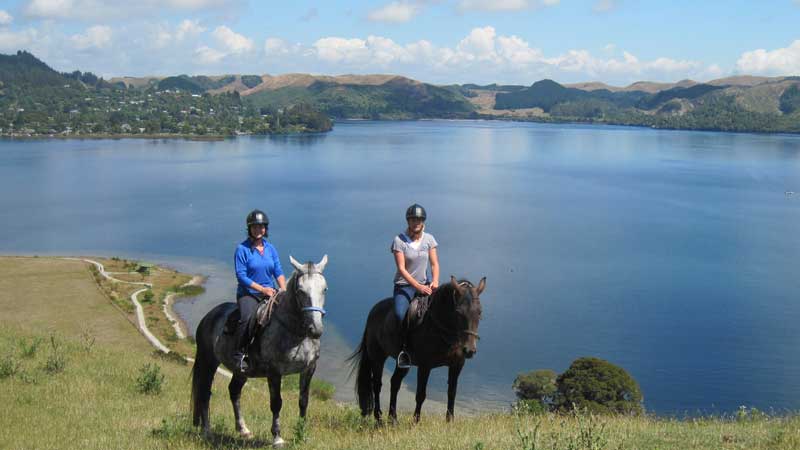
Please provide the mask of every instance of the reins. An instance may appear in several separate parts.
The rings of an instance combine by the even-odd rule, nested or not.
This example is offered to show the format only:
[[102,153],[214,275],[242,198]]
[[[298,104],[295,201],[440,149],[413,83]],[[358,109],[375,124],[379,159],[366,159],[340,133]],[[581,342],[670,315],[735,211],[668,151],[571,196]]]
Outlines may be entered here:
[[[300,295],[301,292],[298,287],[300,278],[304,276],[315,274],[322,274],[311,264],[307,264],[308,269],[306,273],[300,272],[300,276],[293,275],[288,289],[285,295],[291,295],[295,301],[295,305],[300,314],[301,317],[296,320],[295,325],[301,320],[302,314],[310,312],[320,312],[324,318],[326,311],[324,308],[313,306],[302,306]],[[293,326],[280,317],[280,314],[276,314],[275,319],[285,328],[297,336],[302,337],[307,336],[302,330],[298,330],[299,327]]]

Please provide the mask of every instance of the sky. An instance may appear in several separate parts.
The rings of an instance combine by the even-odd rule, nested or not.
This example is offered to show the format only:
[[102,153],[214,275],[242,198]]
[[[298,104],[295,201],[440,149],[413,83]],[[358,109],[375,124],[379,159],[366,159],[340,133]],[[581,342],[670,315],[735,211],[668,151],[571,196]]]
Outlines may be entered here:
[[529,84],[547,77],[563,83],[598,81],[620,86],[643,80],[669,82],[685,79],[703,81],[740,74],[773,76],[800,75],[800,0],[659,1],[653,0],[384,0],[373,1],[167,0],[0,0],[0,54],[26,49],[59,71],[86,70],[105,77],[138,76],[311,73],[332,75],[386,73],[403,75],[429,83]]

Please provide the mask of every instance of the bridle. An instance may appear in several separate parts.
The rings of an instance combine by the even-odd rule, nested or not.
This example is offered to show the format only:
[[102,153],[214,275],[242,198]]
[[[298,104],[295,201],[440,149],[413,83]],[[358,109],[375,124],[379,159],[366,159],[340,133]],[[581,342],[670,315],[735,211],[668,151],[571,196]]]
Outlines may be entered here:
[[[480,341],[480,335],[476,332],[467,329],[459,330],[454,330],[447,327],[440,322],[433,311],[431,311],[430,317],[432,320],[433,324],[447,335],[450,336],[457,336],[460,334],[464,334],[473,336]],[[463,287],[465,284],[467,288],[472,288],[472,284],[467,281],[464,281],[458,284]],[[444,335],[439,335],[442,339],[449,343]],[[454,286],[453,298],[455,301],[456,290]]]
[[[327,313],[325,309],[321,307],[311,306],[302,306],[300,299],[301,295],[299,295],[302,291],[299,290],[299,282],[302,277],[317,274],[321,275],[321,272],[317,270],[313,263],[308,263],[306,266],[308,271],[302,272],[300,276],[294,277],[293,284],[293,290],[298,309],[303,313],[308,313],[319,312],[324,317]],[[304,292],[303,295],[307,295]]]

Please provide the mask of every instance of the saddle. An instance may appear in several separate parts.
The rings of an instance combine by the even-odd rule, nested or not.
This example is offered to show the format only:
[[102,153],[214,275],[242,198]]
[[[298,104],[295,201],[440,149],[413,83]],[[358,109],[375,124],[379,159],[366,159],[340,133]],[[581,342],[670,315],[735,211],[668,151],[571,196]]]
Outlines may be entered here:
[[[271,320],[274,309],[283,297],[284,292],[280,292],[267,299],[262,299],[259,303],[258,308],[248,324],[250,337],[254,337],[264,329],[267,328]],[[229,315],[224,327],[223,334],[232,335],[236,332],[241,315],[238,305],[235,310]]]
[[414,296],[409,306],[406,318],[410,327],[415,327],[421,324],[430,306],[430,296],[418,295]]

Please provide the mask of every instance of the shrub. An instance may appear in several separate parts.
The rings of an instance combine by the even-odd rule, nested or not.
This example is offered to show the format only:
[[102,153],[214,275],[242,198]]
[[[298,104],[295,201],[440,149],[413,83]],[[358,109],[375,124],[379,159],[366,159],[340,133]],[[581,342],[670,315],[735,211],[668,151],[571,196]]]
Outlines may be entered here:
[[22,357],[26,358],[30,358],[35,356],[39,346],[43,340],[41,337],[38,336],[33,338],[29,341],[25,339],[20,339],[20,352]]
[[19,363],[13,356],[9,355],[0,360],[0,379],[4,379],[10,377],[14,375],[18,372],[19,368]]
[[310,390],[310,395],[314,398],[324,401],[329,400],[334,396],[335,388],[333,384],[324,381],[312,379]]
[[141,302],[144,303],[148,303],[148,304],[153,302],[154,295],[151,289],[147,289],[143,294]]
[[140,368],[139,375],[136,380],[136,388],[138,392],[145,394],[159,394],[162,392],[162,388],[165,376],[162,374],[159,366],[155,364],[148,364]]
[[528,373],[518,375],[514,381],[512,386],[518,399],[523,400],[536,400],[548,406],[553,404],[558,390],[556,385],[557,375],[555,371],[547,369],[533,371]]
[[556,382],[559,393],[556,408],[563,411],[576,409],[585,410],[591,413],[610,413],[639,414],[643,412],[642,401],[643,397],[638,383],[622,368],[601,359],[589,357],[576,359],[567,370],[557,378]]
[[66,358],[59,343],[57,341],[54,335],[50,335],[51,348],[51,352],[46,361],[43,369],[48,373],[53,374],[63,372],[66,366]]

